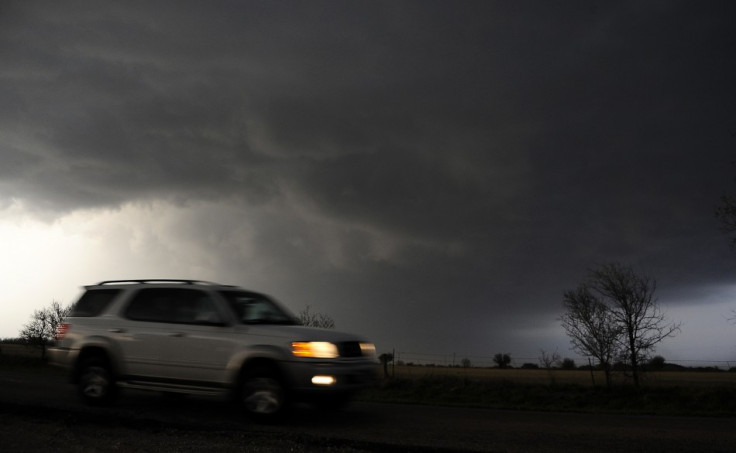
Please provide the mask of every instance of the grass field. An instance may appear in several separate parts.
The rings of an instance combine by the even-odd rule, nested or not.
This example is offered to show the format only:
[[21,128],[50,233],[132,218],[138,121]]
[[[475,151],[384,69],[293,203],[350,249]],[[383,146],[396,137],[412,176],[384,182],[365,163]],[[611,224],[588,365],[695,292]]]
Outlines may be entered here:
[[[466,380],[478,380],[488,382],[507,381],[522,384],[544,385],[555,384],[571,384],[584,386],[605,385],[605,378],[602,371],[576,370],[565,370],[475,368],[437,367],[415,366],[396,366],[395,368],[389,367],[389,372],[393,377],[410,379],[421,378],[443,378],[448,377]],[[736,386],[736,372],[716,371],[667,371],[647,372],[643,374],[642,384],[651,386],[668,385],[677,385],[710,386],[715,385]],[[613,375],[614,384],[625,384],[630,382],[630,378],[626,374],[618,372]]]
[[41,354],[41,350],[37,347],[33,346],[16,344],[4,344],[0,344],[0,355],[4,355],[13,357],[36,358],[40,358]]
[[424,404],[435,404],[519,410],[597,412],[678,416],[693,415],[703,416],[736,417],[736,373],[721,371],[666,371],[645,373],[640,387],[634,387],[629,378],[622,373],[615,374],[612,388],[606,388],[603,373],[577,370],[501,369],[399,366],[392,370],[393,376],[383,379],[379,387],[362,392],[360,398],[367,401]]

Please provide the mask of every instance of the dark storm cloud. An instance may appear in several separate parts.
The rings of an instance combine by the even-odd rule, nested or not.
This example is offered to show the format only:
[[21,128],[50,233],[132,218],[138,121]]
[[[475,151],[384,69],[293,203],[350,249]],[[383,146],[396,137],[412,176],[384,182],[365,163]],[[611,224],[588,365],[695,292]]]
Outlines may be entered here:
[[[673,286],[720,280],[733,271],[711,211],[720,194],[729,190],[734,128],[734,8],[730,2],[584,2],[559,5],[543,2],[305,2],[55,3],[7,2],[0,9],[0,196],[5,204],[18,199],[30,209],[55,215],[90,207],[114,207],[133,200],[228,201],[235,207],[296,205],[304,214],[263,221],[257,235],[264,252],[279,256],[283,266],[304,264],[325,249],[318,243],[332,240],[340,247],[340,285],[334,289],[335,274],[310,274],[312,285],[369,307],[378,295],[385,307],[408,306],[410,315],[398,315],[393,329],[401,329],[409,319],[421,319],[424,327],[440,329],[445,319],[457,317],[459,323],[502,317],[512,326],[536,312],[541,319],[555,319],[561,291],[580,280],[589,265],[615,259],[640,265]],[[462,300],[460,314],[447,301]],[[423,303],[436,308],[418,315]]]

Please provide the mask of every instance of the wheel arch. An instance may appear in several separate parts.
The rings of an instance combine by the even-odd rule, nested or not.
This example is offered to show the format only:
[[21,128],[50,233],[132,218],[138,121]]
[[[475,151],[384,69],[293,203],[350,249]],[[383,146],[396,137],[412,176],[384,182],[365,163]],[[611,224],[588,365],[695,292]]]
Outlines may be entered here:
[[286,374],[281,364],[273,358],[269,357],[252,357],[243,362],[240,368],[240,375],[247,374],[249,370],[262,369],[267,369],[276,374],[276,376],[282,380],[284,379]]
[[114,357],[109,348],[99,344],[89,344],[82,348],[77,356],[72,373],[72,382],[76,384],[79,380],[81,370],[84,363],[92,358],[96,358],[104,361],[113,377],[117,378],[120,374],[120,370],[114,361]]
[[228,365],[228,380],[233,388],[238,386],[242,377],[249,371],[261,367],[266,367],[272,370],[285,386],[289,387],[292,383],[287,370],[284,364],[284,353],[277,348],[270,346],[257,347],[244,351],[231,359]]

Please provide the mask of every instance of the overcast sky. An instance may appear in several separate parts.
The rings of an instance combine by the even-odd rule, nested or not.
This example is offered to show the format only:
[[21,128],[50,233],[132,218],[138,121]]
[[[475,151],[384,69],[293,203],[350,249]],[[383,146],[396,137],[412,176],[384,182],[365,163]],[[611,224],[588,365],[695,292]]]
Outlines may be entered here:
[[712,212],[722,194],[736,194],[736,58],[736,2],[648,1],[319,2],[313,1],[102,2],[0,1],[0,12],[0,337],[14,337],[34,310],[55,301],[73,303],[82,285],[120,278],[191,278],[234,284],[269,293],[296,312],[308,305],[333,317],[339,329],[365,334],[376,342],[380,353],[395,349],[411,360],[419,353],[478,358],[504,352],[519,360],[534,361],[542,349],[574,358],[559,322],[563,292],[578,285],[594,265],[616,260],[658,280],[657,298],[672,321],[682,321],[682,333],[657,349],[667,360],[736,360],[736,327],[725,319],[736,306],[736,257]]

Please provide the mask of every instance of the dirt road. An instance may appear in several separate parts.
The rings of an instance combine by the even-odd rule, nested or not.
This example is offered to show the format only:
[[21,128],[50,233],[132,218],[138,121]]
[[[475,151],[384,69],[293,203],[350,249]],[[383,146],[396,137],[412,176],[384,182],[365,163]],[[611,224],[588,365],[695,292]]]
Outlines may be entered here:
[[56,451],[314,451],[354,452],[418,451],[557,452],[733,452],[736,445],[736,418],[661,417],[503,411],[445,407],[357,403],[342,412],[319,412],[307,407],[298,407],[282,424],[275,426],[255,425],[244,419],[236,409],[221,400],[209,398],[169,399],[153,393],[126,391],[115,408],[88,408],[79,403],[62,375],[0,371],[0,438],[3,451],[31,451],[52,449]]

